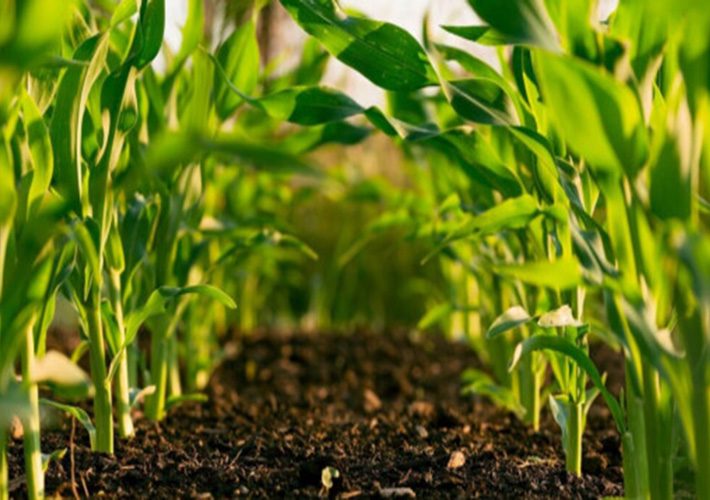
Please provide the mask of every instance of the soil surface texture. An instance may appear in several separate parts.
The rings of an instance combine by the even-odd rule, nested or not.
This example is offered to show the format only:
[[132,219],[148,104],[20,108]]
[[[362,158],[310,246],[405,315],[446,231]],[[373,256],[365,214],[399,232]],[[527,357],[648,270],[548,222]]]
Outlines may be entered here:
[[[344,335],[255,335],[236,341],[236,353],[221,364],[209,382],[207,403],[188,403],[172,409],[165,421],[158,424],[147,422],[137,413],[137,436],[129,441],[117,440],[115,456],[91,454],[87,434],[77,422],[72,440],[71,423],[65,421],[60,429],[43,432],[43,452],[67,448],[66,456],[49,464],[46,481],[47,493],[64,498],[91,497],[170,499],[253,498],[451,498],[525,499],[530,498],[598,498],[623,495],[620,441],[609,413],[599,401],[591,411],[584,439],[583,478],[565,473],[559,430],[546,410],[539,433],[484,398],[461,394],[461,372],[481,364],[468,346],[449,342],[437,336],[412,337],[403,333]],[[25,498],[21,439],[11,442],[10,471],[12,498]],[[603,352],[598,359],[611,364],[609,385],[621,385],[612,367],[621,363],[615,353]]]

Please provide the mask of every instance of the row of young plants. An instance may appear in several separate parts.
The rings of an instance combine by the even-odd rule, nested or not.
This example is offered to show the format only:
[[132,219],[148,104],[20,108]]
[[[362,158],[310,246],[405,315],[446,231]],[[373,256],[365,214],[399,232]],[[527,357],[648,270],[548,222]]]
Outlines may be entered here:
[[[452,34],[498,50],[500,72],[472,53],[433,41],[425,20],[423,45],[399,27],[343,10],[334,0],[280,0],[293,19],[334,56],[389,92],[389,112],[362,107],[338,91],[312,88],[307,93],[322,93],[318,122],[359,115],[404,146],[412,162],[428,169],[416,176],[420,190],[439,205],[434,214],[401,205],[383,215],[373,232],[389,227],[409,227],[411,237],[434,243],[429,258],[439,259],[451,285],[450,299],[433,307],[420,323],[424,327],[443,321],[468,334],[492,368],[495,377],[469,372],[471,388],[519,411],[532,426],[538,427],[543,394],[548,393],[551,411],[561,428],[568,471],[581,475],[582,435],[591,402],[600,394],[608,405],[622,439],[625,489],[629,498],[672,499],[674,466],[685,459],[694,469],[697,498],[710,499],[710,235],[708,225],[710,110],[710,12],[696,2],[622,0],[608,19],[597,20],[598,4],[592,0],[549,1],[541,0],[468,0],[482,24],[443,27]],[[590,333],[621,346],[625,357],[626,387],[618,399],[605,388],[604,378],[587,354]],[[541,387],[548,366],[555,377],[552,388]]]
[[[23,437],[29,498],[44,497],[44,471],[49,460],[64,450],[40,450],[40,412],[44,405],[72,415],[87,429],[94,451],[113,454],[116,437],[127,440],[135,433],[132,410],[143,403],[145,417],[160,421],[172,405],[199,398],[214,364],[222,356],[220,338],[230,327],[255,328],[268,296],[285,316],[294,308],[283,288],[305,286],[296,270],[316,254],[293,235],[283,211],[297,194],[287,180],[295,174],[316,179],[323,175],[302,157],[323,144],[349,144],[370,134],[370,129],[345,123],[317,124],[319,95],[304,95],[305,86],[319,83],[328,54],[314,42],[306,45],[297,68],[277,75],[262,65],[257,35],[257,19],[265,2],[255,2],[248,16],[221,40],[211,42],[202,0],[191,0],[179,50],[172,54],[163,42],[167,3],[163,0],[133,0],[92,2],[41,0],[2,0],[0,11],[0,333],[0,499],[9,498],[8,431],[19,419]],[[55,351],[47,353],[47,334],[59,300],[68,300],[78,317],[81,342],[70,359]],[[157,73],[152,62],[162,52],[165,73]],[[150,349],[139,349],[138,334],[150,337]],[[88,355],[90,374],[81,371],[77,363]],[[271,99],[252,98],[261,89],[267,89]],[[81,400],[92,398],[93,411],[85,411]]]

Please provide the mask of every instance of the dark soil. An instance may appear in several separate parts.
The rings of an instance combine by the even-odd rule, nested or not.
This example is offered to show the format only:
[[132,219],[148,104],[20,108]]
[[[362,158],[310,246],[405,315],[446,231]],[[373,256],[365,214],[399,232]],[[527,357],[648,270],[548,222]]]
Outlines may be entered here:
[[[541,432],[533,432],[508,413],[481,398],[460,395],[460,374],[465,368],[480,366],[471,349],[431,336],[416,342],[404,334],[380,335],[363,334],[346,336],[255,336],[240,341],[237,355],[221,364],[208,386],[209,403],[190,403],[172,410],[165,421],[157,425],[139,419],[137,436],[129,442],[118,442],[115,457],[91,454],[86,433],[78,424],[73,443],[67,430],[44,433],[43,449],[71,448],[64,458],[51,464],[47,474],[47,492],[63,497],[74,497],[70,479],[74,472],[78,496],[125,498],[177,498],[286,497],[377,498],[399,487],[421,498],[594,498],[623,495],[620,442],[608,412],[600,405],[591,412],[584,444],[583,479],[565,473],[559,430],[548,414],[544,414]],[[23,498],[21,441],[11,444],[11,478],[15,478],[13,496]],[[321,475],[325,467],[333,467],[341,473],[329,492],[322,488]],[[462,454],[466,463],[456,468],[447,467],[455,451]],[[613,352],[601,355],[606,362],[619,363]]]

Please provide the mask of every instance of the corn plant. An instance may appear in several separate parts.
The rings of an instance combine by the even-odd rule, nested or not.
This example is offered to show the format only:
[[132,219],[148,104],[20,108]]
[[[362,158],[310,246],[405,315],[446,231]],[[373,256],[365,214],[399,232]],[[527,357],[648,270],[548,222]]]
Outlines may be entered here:
[[[623,436],[627,492],[630,497],[669,498],[672,494],[671,444],[673,413],[669,394],[673,393],[696,472],[698,497],[707,498],[708,459],[703,456],[708,425],[706,364],[697,355],[707,351],[697,335],[703,331],[704,272],[701,262],[703,193],[707,98],[707,42],[694,34],[707,31],[707,16],[689,3],[620,2],[617,11],[605,25],[595,20],[596,2],[584,1],[556,6],[538,2],[508,2],[504,10],[495,1],[473,0],[469,2],[485,25],[446,27],[450,32],[484,45],[513,46],[509,59],[501,50],[502,75],[465,51],[428,44],[429,54],[409,35],[395,26],[345,14],[334,1],[282,0],[284,6],[307,32],[320,40],[329,52],[386,90],[412,92],[424,87],[438,86],[457,117],[444,130],[431,126],[411,126],[387,119],[377,109],[361,110],[381,131],[423,144],[450,138],[466,121],[481,124],[470,134],[468,156],[478,153],[473,165],[476,177],[502,196],[465,226],[445,237],[444,244],[490,229],[492,235],[506,229],[527,227],[532,234],[512,264],[494,261],[490,267],[499,276],[533,286],[529,296],[550,309],[575,304],[575,321],[580,321],[585,291],[602,291],[610,328],[624,347],[628,359],[626,400],[628,432],[616,405],[607,397]],[[567,429],[568,468],[579,474],[579,440],[587,398],[581,368],[592,374],[572,325],[561,325],[558,338],[534,335],[520,345],[548,344],[575,353],[572,364],[550,358],[567,403],[573,403],[575,417]],[[457,80],[439,63],[443,58],[457,61],[473,78]],[[509,311],[494,328],[508,321],[526,323],[530,316]],[[674,186],[679,198],[669,202],[666,186]],[[672,340],[694,349],[683,356]],[[491,147],[494,155],[480,156],[481,143]],[[670,273],[659,272],[659,261]],[[692,25],[693,33],[680,28]]]

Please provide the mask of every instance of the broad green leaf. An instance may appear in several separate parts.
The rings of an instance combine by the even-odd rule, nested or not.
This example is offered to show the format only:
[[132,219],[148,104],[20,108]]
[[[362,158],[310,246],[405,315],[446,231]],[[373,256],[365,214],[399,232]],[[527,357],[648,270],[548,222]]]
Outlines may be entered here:
[[253,21],[248,21],[233,32],[217,50],[216,57],[222,70],[220,75],[220,67],[216,65],[214,78],[215,84],[214,90],[216,111],[220,119],[224,121],[233,114],[242,101],[242,97],[231,90],[224,79],[245,95],[250,96],[257,86],[260,66],[260,57],[256,34],[256,28]]
[[469,222],[465,223],[463,227],[454,233],[454,237],[459,238],[475,233],[485,235],[496,233],[502,230],[509,229],[518,229],[526,227],[532,220],[540,214],[537,202],[532,196],[527,194],[520,197],[506,200],[480,214],[473,216]]
[[91,449],[95,449],[96,430],[87,412],[81,408],[75,406],[62,404],[46,399],[41,399],[40,403],[46,406],[52,407],[69,414],[78,420],[87,431],[90,438]]
[[138,0],[122,0],[118,6],[114,9],[111,19],[111,27],[115,27],[124,21],[128,19],[138,12]]
[[475,42],[484,45],[489,45],[493,46],[502,45],[512,45],[517,43],[517,39],[506,35],[489,26],[442,26],[444,30],[467,40]]
[[509,371],[513,370],[523,356],[534,351],[549,350],[562,354],[572,359],[581,369],[585,371],[595,386],[601,393],[611,412],[619,431],[623,434],[626,428],[622,410],[618,402],[606,388],[602,378],[593,362],[587,354],[567,339],[555,336],[541,335],[536,335],[525,340],[517,345],[512,359],[509,366]]
[[579,264],[574,258],[551,261],[533,261],[522,264],[499,264],[492,267],[495,273],[518,280],[531,285],[549,288],[565,290],[573,288],[581,284],[582,278]]
[[423,140],[424,144],[430,144],[460,164],[464,172],[472,179],[484,186],[501,192],[505,197],[516,197],[522,194],[521,183],[514,172],[500,159],[485,136],[476,132],[466,132],[462,130],[453,130],[434,135]]
[[691,180],[692,164],[692,142],[690,138],[694,132],[688,115],[684,121],[677,120],[675,124],[677,131],[671,130],[658,131],[663,136],[659,141],[659,146],[652,156],[649,172],[650,192],[650,207],[653,214],[663,220],[676,219],[684,221],[689,220],[693,201],[692,192],[693,188]]
[[612,34],[628,40],[629,54],[637,78],[641,81],[647,78],[654,79],[656,74],[647,74],[655,64],[655,60],[660,57],[665,45],[669,39],[669,23],[673,18],[673,8],[669,5],[673,2],[660,1],[656,2],[649,2],[642,0],[625,0],[619,3],[612,21],[610,28]]
[[507,0],[502,2],[498,0],[468,0],[470,4],[478,16],[498,33],[507,39],[507,43],[525,45],[534,45],[550,51],[559,51],[560,49],[553,23],[548,15],[543,0]]
[[489,328],[486,334],[486,339],[492,339],[497,337],[508,331],[515,329],[528,323],[533,320],[526,310],[520,306],[513,306],[496,318]]
[[36,211],[50,185],[54,167],[54,161],[51,142],[48,131],[41,113],[32,97],[24,90],[20,99],[23,112],[24,124],[27,135],[33,166],[32,181],[27,203],[28,212]]
[[552,311],[549,311],[541,315],[537,323],[539,327],[546,328],[573,327],[581,327],[583,324],[575,318],[569,305],[564,305],[559,308]]
[[139,69],[143,68],[153,60],[158,54],[162,46],[164,34],[165,20],[165,0],[142,0],[139,24],[139,29],[141,37],[141,42],[138,53],[135,60],[135,66]]
[[41,385],[48,386],[52,391],[56,395],[66,399],[77,399],[84,398],[90,395],[91,389],[91,383],[86,373],[68,358],[57,351],[49,351],[35,363],[32,382]]
[[209,285],[196,285],[182,288],[177,292],[177,296],[181,296],[185,295],[194,294],[200,295],[211,298],[218,301],[223,305],[230,309],[235,309],[237,306],[233,299],[219,288]]
[[505,126],[506,125],[517,125],[519,122],[513,101],[503,88],[496,81],[485,78],[473,78],[441,83],[451,105],[458,114],[465,119],[477,123]]
[[259,107],[275,118],[306,126],[324,124],[344,119],[363,112],[365,110],[359,104],[341,92],[324,87],[294,87],[263,97],[257,101]]
[[610,75],[588,63],[565,57],[539,53],[536,62],[544,99],[550,116],[571,147],[596,170],[618,176],[624,173],[633,178],[645,162],[647,155],[647,141],[643,115],[638,97],[631,89]]
[[50,133],[54,157],[55,178],[58,190],[68,201],[76,212],[81,213],[82,203],[84,199],[81,149],[84,114],[90,90],[103,68],[107,56],[109,37],[105,35],[96,35],[82,43],[74,54],[74,60],[90,62],[88,66],[74,66],[67,68],[60,82],[50,126]]
[[437,84],[438,78],[425,52],[418,42],[406,31],[394,25],[358,17],[352,17],[345,14],[334,0],[281,0],[281,4],[305,31],[319,40],[332,55],[347,65],[353,68],[377,85],[387,90],[400,91],[407,91]]

